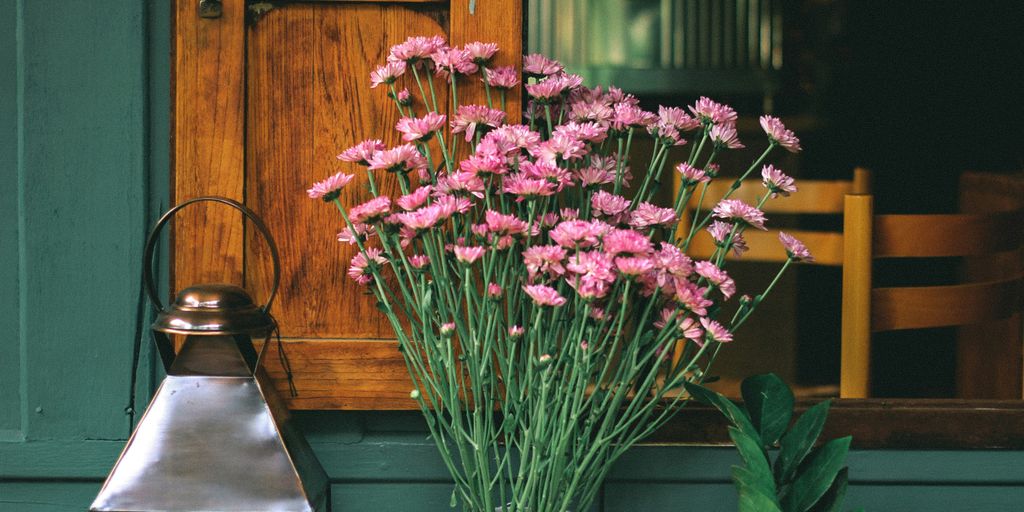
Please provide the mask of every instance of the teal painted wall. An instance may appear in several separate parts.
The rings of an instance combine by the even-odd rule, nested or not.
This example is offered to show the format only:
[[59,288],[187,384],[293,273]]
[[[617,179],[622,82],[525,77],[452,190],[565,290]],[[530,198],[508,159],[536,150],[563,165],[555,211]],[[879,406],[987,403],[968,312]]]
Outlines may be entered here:
[[[139,307],[140,253],[147,225],[167,206],[168,160],[169,10],[165,2],[136,0],[0,0],[0,115],[0,331],[4,338],[0,345],[0,511],[84,510],[93,497],[127,437],[128,366]],[[296,415],[332,478],[335,509],[414,512],[446,510],[451,488],[418,416],[412,413],[324,413]],[[1018,510],[1024,502],[1024,454],[1012,452],[859,452],[850,455],[852,486],[849,503],[873,510]],[[631,451],[618,465],[603,492],[604,512],[660,510],[734,511],[737,503],[727,475],[736,458],[730,449],[649,445]],[[146,397],[156,377],[147,345],[139,391]]]

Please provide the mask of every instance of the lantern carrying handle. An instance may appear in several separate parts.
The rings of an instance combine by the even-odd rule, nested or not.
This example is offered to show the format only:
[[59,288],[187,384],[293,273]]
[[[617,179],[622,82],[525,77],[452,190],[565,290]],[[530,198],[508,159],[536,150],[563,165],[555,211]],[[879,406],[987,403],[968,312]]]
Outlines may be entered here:
[[144,281],[149,297],[158,310],[163,311],[164,307],[160,300],[153,280],[152,261],[155,246],[159,238],[159,234],[164,225],[180,210],[192,204],[202,202],[213,202],[228,205],[238,210],[253,223],[266,241],[271,253],[273,264],[273,284],[270,295],[262,309],[268,314],[278,289],[280,278],[280,265],[277,247],[268,229],[261,219],[251,210],[242,204],[232,199],[216,196],[204,196],[187,200],[175,206],[166,212],[157,222],[152,231],[148,235],[144,253]]

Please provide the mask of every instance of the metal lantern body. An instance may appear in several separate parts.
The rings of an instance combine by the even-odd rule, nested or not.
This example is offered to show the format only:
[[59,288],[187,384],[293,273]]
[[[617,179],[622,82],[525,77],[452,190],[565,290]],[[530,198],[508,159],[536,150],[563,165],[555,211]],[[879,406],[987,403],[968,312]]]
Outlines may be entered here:
[[[151,298],[160,310],[152,328],[167,374],[91,507],[96,511],[330,511],[328,478],[303,436],[291,424],[289,414],[260,365],[276,325],[269,313],[279,274],[276,249],[263,223],[246,207],[225,198],[198,198],[178,205],[162,217],[147,241],[145,282]],[[192,286],[180,292],[172,305],[163,309],[153,287],[149,263],[159,230],[176,211],[197,201],[214,201],[234,206],[250,218],[268,240],[274,260],[275,285],[266,305],[258,308],[243,288],[222,284]],[[168,334],[186,335],[181,350],[176,356]],[[264,339],[262,353],[257,353],[251,339],[255,336]]]

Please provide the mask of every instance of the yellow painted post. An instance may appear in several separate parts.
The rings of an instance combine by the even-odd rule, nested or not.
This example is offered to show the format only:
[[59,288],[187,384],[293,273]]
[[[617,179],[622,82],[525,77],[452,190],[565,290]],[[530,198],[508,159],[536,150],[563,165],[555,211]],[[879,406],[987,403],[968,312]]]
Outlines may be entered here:
[[842,306],[840,398],[867,398],[869,391],[870,350],[871,332],[870,324],[871,310],[873,197],[867,194],[851,194],[845,196],[844,209],[844,245]]

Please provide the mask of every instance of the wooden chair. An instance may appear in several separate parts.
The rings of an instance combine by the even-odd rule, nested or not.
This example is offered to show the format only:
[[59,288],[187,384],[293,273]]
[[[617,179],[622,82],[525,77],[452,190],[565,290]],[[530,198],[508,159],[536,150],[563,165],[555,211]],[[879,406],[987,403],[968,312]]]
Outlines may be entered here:
[[[797,180],[798,192],[789,197],[769,200],[762,209],[769,217],[773,214],[826,214],[839,215],[843,213],[845,195],[853,193],[868,193],[870,188],[870,172],[863,168],[854,168],[853,180]],[[814,264],[840,266],[843,262],[843,234],[835,231],[815,231],[786,229],[785,231],[805,243],[815,258]],[[778,240],[778,229],[763,231],[748,228],[743,235],[750,249],[741,256],[740,261],[771,262],[782,262],[788,259]],[[734,180],[721,178],[709,184],[701,208],[701,217],[705,215],[729,189]],[[698,233],[692,240],[687,252],[694,259],[710,258],[716,248],[708,233]],[[765,189],[759,179],[748,179],[729,197],[742,200],[750,204],[756,204],[758,195],[763,195]],[[688,222],[696,207],[697,199],[693,199],[687,207],[688,215],[684,215]],[[736,259],[735,255],[730,252],[726,259]]]
[[[842,310],[842,336],[840,396],[844,398],[864,398],[869,396],[871,334],[875,332],[978,324],[992,320],[1009,318],[1022,310],[1022,282],[1021,247],[1024,210],[984,213],[933,215],[873,215],[873,196],[866,194],[852,194],[845,197]],[[923,258],[990,255],[999,254],[1008,267],[1000,269],[1000,277],[977,282],[943,286],[874,288],[872,281],[872,261],[883,258]]]

